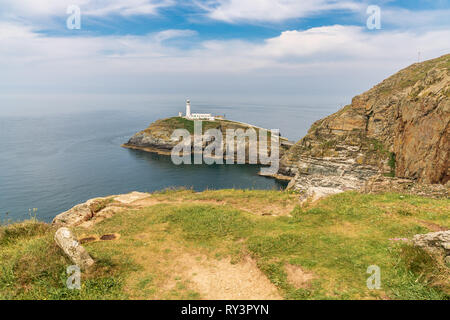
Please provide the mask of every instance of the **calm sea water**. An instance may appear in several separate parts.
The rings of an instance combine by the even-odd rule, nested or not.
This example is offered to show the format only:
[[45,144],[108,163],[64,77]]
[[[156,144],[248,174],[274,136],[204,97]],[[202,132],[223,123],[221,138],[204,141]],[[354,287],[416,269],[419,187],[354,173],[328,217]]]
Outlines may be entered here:
[[[194,165],[176,166],[172,164],[170,157],[121,148],[120,145],[125,142],[136,132],[146,127],[156,119],[175,115],[183,109],[183,105],[168,104],[155,107],[146,107],[131,109],[38,116],[14,116],[0,117],[0,221],[10,220],[17,221],[29,218],[31,209],[37,208],[36,215],[39,220],[50,222],[55,215],[91,198],[134,191],[149,192],[169,187],[188,187],[196,190],[230,188],[279,189],[285,186],[273,180],[258,176],[259,167],[247,165]],[[268,128],[280,128],[283,135],[293,140],[297,140],[303,136],[312,122],[330,113],[326,108],[321,109],[291,106],[276,108],[251,105],[233,106],[195,105],[195,112],[209,111],[218,114],[224,114],[230,119],[240,120]]]

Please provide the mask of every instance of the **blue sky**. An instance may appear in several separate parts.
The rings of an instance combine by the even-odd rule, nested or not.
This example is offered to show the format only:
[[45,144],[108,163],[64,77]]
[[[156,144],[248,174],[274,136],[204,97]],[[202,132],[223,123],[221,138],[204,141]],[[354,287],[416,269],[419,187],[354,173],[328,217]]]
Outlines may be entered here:
[[[287,100],[303,96],[309,102],[319,104],[323,101],[348,100],[355,94],[367,89],[392,73],[417,61],[419,50],[421,59],[430,59],[450,52],[450,0],[382,1],[328,0],[51,0],[0,0],[0,109],[2,96],[17,94],[162,94],[234,97],[238,100],[250,97],[283,96]],[[66,26],[68,5],[78,5],[81,11],[81,30],[69,30]],[[368,17],[366,10],[369,5],[380,6],[381,29],[369,30],[365,24]]]
[[[286,8],[293,7],[292,15],[287,12],[280,13],[278,17],[274,17],[270,8],[263,10],[258,14],[239,15],[233,14],[233,10],[239,11],[239,1],[236,1],[235,10],[231,4],[222,18],[214,17],[214,12],[220,12],[220,8],[234,1],[151,0],[137,1],[136,8],[149,3],[161,4],[151,13],[140,13],[138,9],[134,14],[126,13],[127,1],[116,1],[119,5],[117,9],[111,10],[106,13],[91,13],[89,3],[94,1],[82,1],[73,0],[65,2],[72,4],[79,4],[81,11],[88,10],[87,14],[82,14],[83,28],[76,33],[65,28],[65,23],[68,15],[62,10],[56,11],[49,10],[49,14],[35,14],[31,12],[25,15],[18,10],[11,10],[11,15],[8,20],[26,23],[35,21],[40,32],[49,35],[77,36],[82,35],[140,35],[172,29],[189,29],[197,31],[199,35],[198,40],[215,39],[232,39],[263,40],[269,37],[273,37],[286,30],[306,30],[310,28],[336,24],[345,25],[364,25],[368,15],[364,12],[368,5],[377,5],[384,11],[395,12],[399,16],[406,16],[414,14],[429,16],[438,15],[450,10],[450,2],[446,0],[412,0],[393,1],[389,0],[359,1],[344,1],[260,0],[247,1],[257,7],[261,3],[266,2],[286,4]],[[340,6],[308,11],[295,13],[295,4],[304,2],[343,3]],[[391,18],[383,22],[383,30],[414,29],[418,27],[411,23],[397,23]],[[450,27],[449,19],[429,21],[427,27]],[[121,7],[122,2],[126,4]],[[49,3],[53,1],[43,1]]]

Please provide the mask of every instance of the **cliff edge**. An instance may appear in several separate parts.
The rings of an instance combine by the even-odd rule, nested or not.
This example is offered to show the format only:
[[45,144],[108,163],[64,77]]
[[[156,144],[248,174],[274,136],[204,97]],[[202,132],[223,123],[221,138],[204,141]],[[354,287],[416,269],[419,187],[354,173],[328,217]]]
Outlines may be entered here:
[[449,70],[450,64],[450,53],[439,58],[411,65],[385,80],[368,91],[352,99],[352,103],[346,106],[336,113],[314,123],[306,136],[295,144],[282,158],[279,173],[293,178],[289,187],[309,193],[334,193],[351,189],[360,189],[373,176],[380,175],[411,179],[419,183],[432,184],[446,184],[450,178],[449,166],[450,78]]

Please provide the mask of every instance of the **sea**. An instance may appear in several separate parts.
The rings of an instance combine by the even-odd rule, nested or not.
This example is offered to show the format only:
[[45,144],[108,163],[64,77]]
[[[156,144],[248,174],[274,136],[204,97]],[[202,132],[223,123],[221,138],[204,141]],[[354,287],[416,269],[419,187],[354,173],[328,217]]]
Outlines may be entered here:
[[[133,104],[120,106],[115,105],[109,109],[107,104],[101,106],[63,112],[56,110],[49,112],[25,112],[0,114],[0,223],[10,223],[32,218],[49,223],[56,215],[92,198],[125,193],[133,191],[150,192],[167,188],[191,188],[196,191],[230,188],[261,189],[283,189],[286,185],[269,178],[258,176],[259,165],[174,165],[168,156],[127,149],[121,147],[133,134],[147,127],[157,119],[175,116],[186,107],[183,100],[161,99],[155,102],[137,99]],[[338,110],[339,105],[308,106],[296,101],[281,106],[275,102],[259,103],[213,103],[193,100],[192,111],[209,113],[271,129],[280,129],[282,135],[295,142],[303,137],[312,123]]]

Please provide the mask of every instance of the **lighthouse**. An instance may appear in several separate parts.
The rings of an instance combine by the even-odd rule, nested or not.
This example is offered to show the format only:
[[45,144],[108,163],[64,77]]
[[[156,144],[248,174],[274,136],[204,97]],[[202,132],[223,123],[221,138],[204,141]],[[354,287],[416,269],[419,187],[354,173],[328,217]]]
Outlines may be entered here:
[[186,118],[188,118],[188,120],[191,116],[191,111],[190,100],[187,100],[186,103]]
[[[187,101],[186,99],[186,113],[185,118],[191,120],[205,120],[214,121],[215,119],[216,118],[209,113],[207,114],[195,113],[191,113],[191,106],[189,98]],[[182,116],[181,111],[179,114],[180,118]]]

